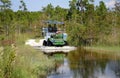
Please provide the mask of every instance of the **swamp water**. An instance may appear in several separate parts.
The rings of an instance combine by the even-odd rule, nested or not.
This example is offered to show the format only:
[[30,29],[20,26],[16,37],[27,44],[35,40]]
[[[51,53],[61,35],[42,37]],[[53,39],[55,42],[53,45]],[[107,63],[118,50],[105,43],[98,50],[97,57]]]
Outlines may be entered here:
[[75,51],[70,52],[67,56],[64,56],[63,59],[56,61],[56,64],[54,69],[48,74],[47,78],[120,78],[120,57],[114,54],[105,54],[98,52],[100,53],[87,51],[85,50],[80,48]]

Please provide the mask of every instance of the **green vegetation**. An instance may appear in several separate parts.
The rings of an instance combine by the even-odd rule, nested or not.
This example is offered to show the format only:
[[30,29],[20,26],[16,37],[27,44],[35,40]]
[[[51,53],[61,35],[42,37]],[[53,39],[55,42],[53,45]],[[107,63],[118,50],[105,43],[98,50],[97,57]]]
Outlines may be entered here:
[[86,50],[90,51],[103,53],[114,54],[120,56],[120,52],[119,54],[120,50],[120,47],[118,46],[88,46],[84,47]]
[[1,35],[0,36],[0,40],[4,41],[5,39],[10,40],[14,40],[17,34],[18,35],[25,33],[35,34],[34,35],[35,38],[40,37],[41,37],[41,29],[44,24],[42,23],[44,19],[45,20],[56,20],[65,22],[65,25],[66,31],[68,34],[68,40],[70,45],[80,46],[83,45],[120,45],[120,21],[119,23],[120,17],[120,9],[119,1],[116,1],[115,7],[112,9],[107,8],[104,2],[102,1],[99,2],[99,5],[95,6],[93,2],[95,1],[93,0],[73,0],[69,2],[69,4],[70,8],[68,9],[61,8],[60,6],[55,6],[57,7],[52,6],[52,4],[48,4],[48,6],[44,7],[42,11],[35,12],[31,12],[27,11],[26,5],[23,0],[20,0],[21,5],[19,7],[21,8],[16,12],[15,12],[9,7],[11,7],[11,3],[10,0],[5,0],[7,1],[2,0],[0,1],[2,4],[0,12],[0,31]]
[[[14,74],[16,74],[16,75],[14,78],[20,78],[22,77],[17,77],[17,74],[20,75],[18,74],[22,74],[23,76],[23,78],[37,78],[37,77],[41,78],[46,77],[47,72],[51,69],[54,65],[53,66],[54,63],[52,59],[50,59],[41,52],[39,51],[37,51],[33,49],[30,48],[32,47],[26,46],[19,46],[17,50],[17,56],[15,64],[16,65]],[[16,70],[21,71],[16,73]]]
[[[120,15],[120,10],[117,9],[120,8],[120,5],[115,7],[114,9],[108,9],[103,1],[100,1],[99,5],[97,6],[96,7],[93,3],[92,4],[93,0],[78,0],[78,3],[76,0],[72,0],[70,3],[70,10],[69,10],[67,18],[69,23],[67,23],[68,25],[67,30],[69,37],[69,42],[73,44],[78,46],[83,45],[120,45],[120,24],[118,19],[120,19],[119,13]],[[77,3],[77,5],[73,5],[76,3]]]
[[15,58],[15,52],[13,47],[3,47],[5,48],[1,47],[0,54],[0,77],[3,78],[11,78],[12,75],[11,75],[13,71],[13,65]]
[[20,46],[11,48],[13,47],[7,47],[3,49],[1,47],[0,54],[0,78],[39,78],[37,77],[42,78],[46,77],[46,73],[47,75],[49,70],[50,72],[51,67],[52,69],[54,65],[54,60],[50,59],[45,55],[42,52],[35,50],[29,46],[22,46],[24,45]]

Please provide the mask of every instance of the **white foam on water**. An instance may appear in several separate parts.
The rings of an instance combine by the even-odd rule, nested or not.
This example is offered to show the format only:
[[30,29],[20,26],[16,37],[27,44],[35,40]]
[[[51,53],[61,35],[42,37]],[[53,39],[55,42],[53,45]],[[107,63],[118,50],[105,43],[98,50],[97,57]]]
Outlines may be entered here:
[[25,45],[36,46],[43,46],[43,43],[44,39],[40,39],[39,42],[36,42],[35,39],[30,39],[26,41],[25,44]]
[[72,46],[65,46],[61,47],[51,46],[43,46],[43,43],[44,39],[40,39],[39,42],[36,42],[35,39],[30,39],[26,41],[25,44],[25,45],[29,45],[36,48],[36,49],[40,49],[42,51],[46,53],[53,52],[62,52],[60,51],[64,52],[68,52],[76,49],[76,47]]

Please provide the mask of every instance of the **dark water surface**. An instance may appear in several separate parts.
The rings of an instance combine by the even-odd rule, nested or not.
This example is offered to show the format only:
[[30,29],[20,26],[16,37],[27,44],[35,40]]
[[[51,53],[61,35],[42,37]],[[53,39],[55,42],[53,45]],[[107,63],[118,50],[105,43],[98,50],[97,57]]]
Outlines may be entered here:
[[120,78],[120,57],[114,54],[105,54],[93,52],[87,51],[83,49],[80,48],[75,51],[70,52],[67,57],[64,57],[62,61],[57,61],[56,64],[55,69],[51,71],[51,73],[46,77],[49,78]]

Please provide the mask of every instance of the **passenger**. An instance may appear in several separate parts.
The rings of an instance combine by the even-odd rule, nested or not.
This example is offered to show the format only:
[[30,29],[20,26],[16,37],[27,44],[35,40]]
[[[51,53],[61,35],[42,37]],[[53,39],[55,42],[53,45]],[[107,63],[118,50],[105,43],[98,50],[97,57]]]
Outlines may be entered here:
[[58,28],[57,32],[55,33],[62,33],[61,28]]
[[57,32],[57,28],[55,23],[54,25],[53,30],[53,32]]
[[51,32],[52,32],[52,28],[51,25],[48,25],[48,31]]

